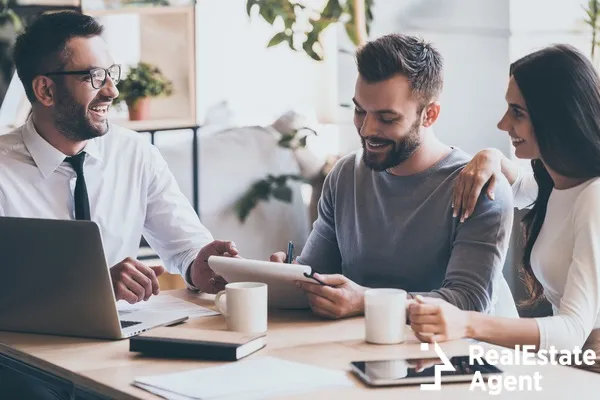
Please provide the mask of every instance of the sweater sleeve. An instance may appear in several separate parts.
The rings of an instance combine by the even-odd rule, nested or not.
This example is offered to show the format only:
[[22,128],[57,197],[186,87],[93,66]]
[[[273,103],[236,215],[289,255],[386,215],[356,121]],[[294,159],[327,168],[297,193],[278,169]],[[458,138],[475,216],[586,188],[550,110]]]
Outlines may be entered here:
[[531,170],[526,170],[520,169],[517,180],[513,183],[512,187],[514,202],[514,206],[519,209],[530,208],[537,198],[538,190],[537,183]]
[[594,327],[600,311],[600,186],[593,184],[583,190],[573,205],[574,246],[564,291],[556,316],[540,318],[536,319],[540,332],[540,349],[547,349],[552,346],[557,349],[566,349],[573,351],[576,346],[582,346]]
[[340,173],[340,168],[344,160],[337,163],[325,179],[321,196],[318,203],[318,216],[301,254],[297,259],[298,264],[310,265],[315,272],[326,274],[331,274],[342,273],[342,259],[340,250],[338,245],[335,222],[335,197],[337,181]]
[[501,282],[502,271],[509,242],[513,221],[513,201],[507,179],[500,179],[496,189],[496,198],[493,202],[485,196],[480,196],[473,214],[464,223],[460,224],[453,242],[451,255],[448,263],[444,280],[440,288],[427,292],[410,292],[412,296],[419,295],[443,299],[463,310],[470,310],[482,312],[489,312],[495,304],[499,294],[495,290]]

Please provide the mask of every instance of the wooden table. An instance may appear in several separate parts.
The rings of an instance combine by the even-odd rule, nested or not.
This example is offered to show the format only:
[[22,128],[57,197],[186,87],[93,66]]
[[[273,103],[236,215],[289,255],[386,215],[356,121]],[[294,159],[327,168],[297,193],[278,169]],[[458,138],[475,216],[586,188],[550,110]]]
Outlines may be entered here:
[[[128,351],[129,340],[109,341],[53,336],[0,332],[0,354],[13,360],[72,383],[80,390],[87,391],[86,398],[152,399],[159,398],[130,384],[135,377],[173,372],[213,366],[221,363],[178,359],[172,360],[147,358]],[[267,347],[249,357],[273,356],[288,360],[330,368],[349,371],[350,361],[409,357],[413,358],[436,357],[433,349],[427,352],[421,351],[419,343],[411,334],[405,343],[391,346],[371,345],[364,342],[364,319],[359,317],[337,321],[327,321],[317,318],[307,311],[288,311],[273,313],[269,316],[268,339]],[[596,397],[600,388],[600,375],[568,367],[547,365],[543,366],[503,366],[506,375],[532,375],[536,372],[542,373],[541,392],[532,391],[512,392],[504,390],[491,398],[532,399],[540,395],[547,399],[551,399],[587,393]],[[478,389],[470,392],[470,383],[443,384],[440,392],[423,391],[417,386],[372,389],[365,386],[348,371],[354,383],[352,387],[336,388],[284,397],[288,399],[420,399],[479,399],[490,394]],[[222,330],[226,329],[223,317],[219,315],[192,320],[172,328],[187,327]],[[212,307],[212,296],[196,294],[185,289],[165,292],[200,305]],[[471,342],[461,340],[441,344],[447,356],[466,355]]]

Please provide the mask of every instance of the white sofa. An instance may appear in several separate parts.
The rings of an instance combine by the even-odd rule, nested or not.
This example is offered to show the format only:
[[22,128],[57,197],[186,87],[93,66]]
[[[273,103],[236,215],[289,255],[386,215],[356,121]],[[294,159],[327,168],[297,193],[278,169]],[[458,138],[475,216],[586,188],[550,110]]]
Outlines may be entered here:
[[[276,139],[270,131],[261,127],[243,127],[220,130],[218,126],[207,125],[199,130],[199,212],[202,222],[211,232],[216,239],[234,240],[243,257],[267,260],[271,253],[278,250],[285,251],[290,240],[294,242],[298,255],[304,245],[311,228],[307,206],[303,200],[300,183],[293,182],[293,197],[291,203],[285,203],[275,199],[260,203],[253,209],[244,223],[240,222],[233,208],[234,204],[255,181],[269,175],[296,174],[300,172],[298,164],[292,152],[277,145]],[[169,132],[158,133],[156,143],[176,178],[184,194],[192,201],[193,197],[192,172],[192,136],[188,131],[175,135]]]

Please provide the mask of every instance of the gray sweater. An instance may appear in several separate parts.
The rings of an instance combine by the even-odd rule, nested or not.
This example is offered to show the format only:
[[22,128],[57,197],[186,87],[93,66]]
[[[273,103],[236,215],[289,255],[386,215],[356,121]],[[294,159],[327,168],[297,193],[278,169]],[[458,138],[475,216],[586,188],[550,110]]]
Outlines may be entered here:
[[396,176],[386,172],[375,172],[362,163],[362,151],[348,155],[338,162],[326,179],[318,208],[318,218],[298,260],[299,263],[309,265],[320,273],[341,273],[358,284],[368,287],[388,287],[404,289],[410,293],[442,298],[464,310],[489,311],[496,299],[494,289],[501,275],[511,233],[513,218],[513,204],[511,188],[505,178],[497,182],[494,202],[481,195],[472,217],[461,224],[458,218],[453,218],[451,205],[454,180],[471,157],[455,147],[449,155],[424,172],[409,176]]

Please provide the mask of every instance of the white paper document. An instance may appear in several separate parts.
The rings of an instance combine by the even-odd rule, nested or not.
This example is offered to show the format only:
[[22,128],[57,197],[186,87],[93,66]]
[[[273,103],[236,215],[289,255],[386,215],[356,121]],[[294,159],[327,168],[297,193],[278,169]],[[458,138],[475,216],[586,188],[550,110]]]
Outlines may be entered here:
[[236,399],[264,399],[275,396],[312,391],[317,389],[334,386],[349,386],[353,383],[347,376],[345,371],[333,370],[266,356],[261,358],[245,360],[216,367],[199,369],[156,376],[139,377],[134,380],[134,385],[160,396],[172,400],[203,399],[225,400]]
[[143,311],[146,312],[169,312],[169,311],[186,313],[189,317],[191,319],[214,315],[218,315],[219,313],[212,310],[172,296],[158,294],[160,295],[150,297],[148,301],[144,301],[133,304],[129,304],[123,300],[117,301],[117,308],[118,312],[121,317],[130,313]]

